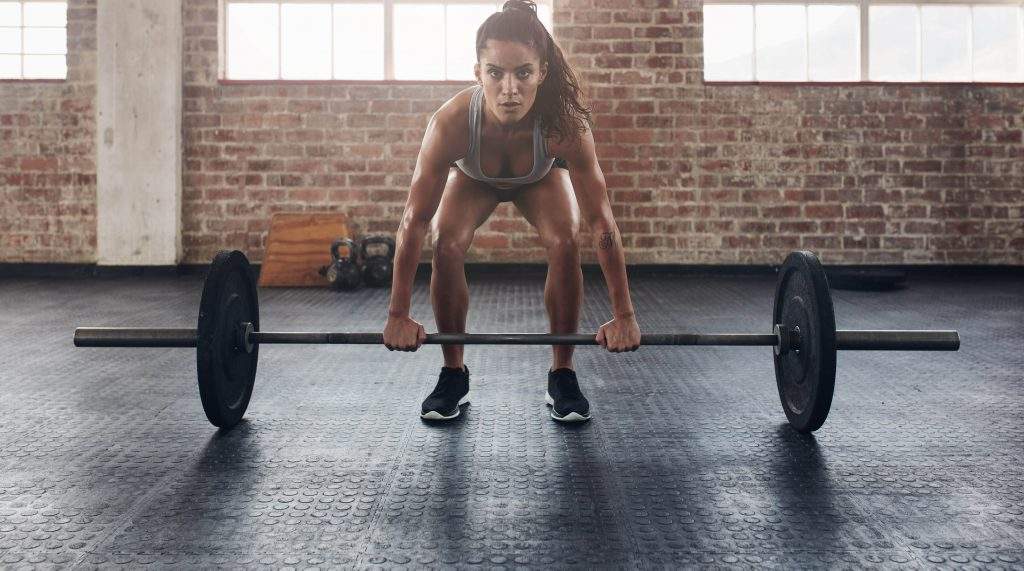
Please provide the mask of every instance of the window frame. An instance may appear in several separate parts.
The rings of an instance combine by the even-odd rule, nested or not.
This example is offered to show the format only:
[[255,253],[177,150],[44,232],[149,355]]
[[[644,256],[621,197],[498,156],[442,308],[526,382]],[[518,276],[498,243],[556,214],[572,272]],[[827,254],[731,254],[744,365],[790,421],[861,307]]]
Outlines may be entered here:
[[[869,79],[870,65],[870,7],[882,5],[887,6],[909,6],[917,9],[919,23],[922,6],[938,5],[975,6],[1015,6],[1024,11],[1024,1],[1019,0],[827,0],[705,0],[702,4],[702,15],[704,6],[713,5],[737,5],[748,6],[769,5],[832,5],[859,6],[860,25],[859,42],[860,66],[858,81],[831,81],[809,80],[797,81],[757,80],[756,45],[757,21],[754,17],[752,33],[755,43],[755,47],[751,55],[753,80],[701,80],[706,84],[735,85],[740,84],[805,85],[934,85],[950,84],[1024,86],[1024,74],[1016,81],[1009,82],[944,80],[940,81],[922,79],[914,81],[881,81]],[[974,59],[973,46],[973,9],[969,31],[968,53],[973,74]],[[1024,66],[1024,17],[1021,17],[1021,27],[1020,60]],[[920,68],[924,50],[919,50],[918,55]],[[809,36],[804,39],[809,43]]]
[[[470,80],[460,79],[395,79],[394,74],[394,5],[399,4],[422,4],[469,5],[494,2],[494,0],[408,0],[218,0],[218,79],[219,83],[238,84],[261,84],[274,83],[297,84],[332,84],[343,83],[366,84],[465,84]],[[322,79],[285,79],[281,77],[280,67],[282,59],[279,54],[278,79],[228,79],[227,74],[227,5],[231,3],[284,4],[330,4],[333,8],[333,4],[382,4],[384,8],[384,77],[380,79],[346,79],[342,78]],[[538,5],[546,5],[553,8],[553,0],[535,0]],[[334,61],[333,46],[334,36],[332,28],[332,52],[331,56],[332,70]],[[447,49],[444,53],[445,60],[444,66],[447,70]],[[279,37],[278,50],[280,55],[282,47]],[[447,38],[447,29],[445,28],[443,37]],[[279,20],[279,35],[282,27]]]
[[[20,37],[20,50],[18,54],[2,54],[6,55],[18,55],[20,59],[20,77],[14,77],[0,78],[0,83],[18,82],[19,83],[32,82],[55,83],[68,81],[69,70],[67,64],[69,53],[67,42],[69,38],[68,31],[70,22],[66,17],[64,26],[65,34],[65,51],[63,55],[65,59],[65,74],[63,78],[51,77],[25,77],[25,55],[57,55],[55,54],[37,54],[25,52],[25,36],[24,32],[25,28],[42,29],[61,29],[56,26],[25,26],[25,4],[29,2],[40,3],[65,4],[66,11],[70,11],[69,0],[5,0],[19,3],[21,13],[20,24],[17,28],[21,30]],[[13,28],[14,26],[3,26]]]

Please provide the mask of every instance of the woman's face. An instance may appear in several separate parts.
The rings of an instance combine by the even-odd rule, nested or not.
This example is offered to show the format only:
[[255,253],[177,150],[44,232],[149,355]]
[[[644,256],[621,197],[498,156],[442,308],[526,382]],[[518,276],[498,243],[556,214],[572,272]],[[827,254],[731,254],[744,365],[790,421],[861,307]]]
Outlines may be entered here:
[[485,49],[481,51],[478,62],[474,67],[474,73],[479,83],[483,86],[487,108],[502,125],[511,126],[524,118],[532,107],[536,99],[537,92],[547,73],[547,64],[542,65],[538,54],[533,48],[523,43],[508,41],[488,40]]

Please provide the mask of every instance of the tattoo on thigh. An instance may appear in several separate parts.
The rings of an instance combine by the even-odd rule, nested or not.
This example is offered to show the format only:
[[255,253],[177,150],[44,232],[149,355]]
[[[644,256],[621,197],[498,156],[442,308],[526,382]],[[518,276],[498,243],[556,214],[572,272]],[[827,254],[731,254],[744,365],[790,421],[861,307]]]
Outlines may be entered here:
[[614,232],[606,232],[601,235],[600,239],[599,246],[601,250],[606,250],[611,249],[614,243]]

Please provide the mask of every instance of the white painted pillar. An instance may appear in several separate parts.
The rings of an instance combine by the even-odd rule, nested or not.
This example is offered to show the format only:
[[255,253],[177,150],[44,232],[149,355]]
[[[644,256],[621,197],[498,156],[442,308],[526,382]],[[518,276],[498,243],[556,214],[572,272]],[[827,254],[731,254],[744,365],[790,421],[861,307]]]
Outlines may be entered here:
[[175,265],[181,258],[182,162],[182,0],[97,0],[97,265]]

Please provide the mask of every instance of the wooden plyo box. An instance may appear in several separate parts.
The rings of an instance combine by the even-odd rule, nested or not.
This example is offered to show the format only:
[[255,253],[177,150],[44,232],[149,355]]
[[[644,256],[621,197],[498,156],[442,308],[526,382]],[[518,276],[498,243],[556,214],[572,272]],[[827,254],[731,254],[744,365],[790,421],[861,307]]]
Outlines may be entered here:
[[331,263],[330,247],[333,241],[342,237],[349,237],[345,215],[337,212],[320,213],[274,213],[267,239],[266,253],[261,267],[258,285],[262,287],[272,286],[305,287],[327,287],[327,280],[317,272],[320,267]]

